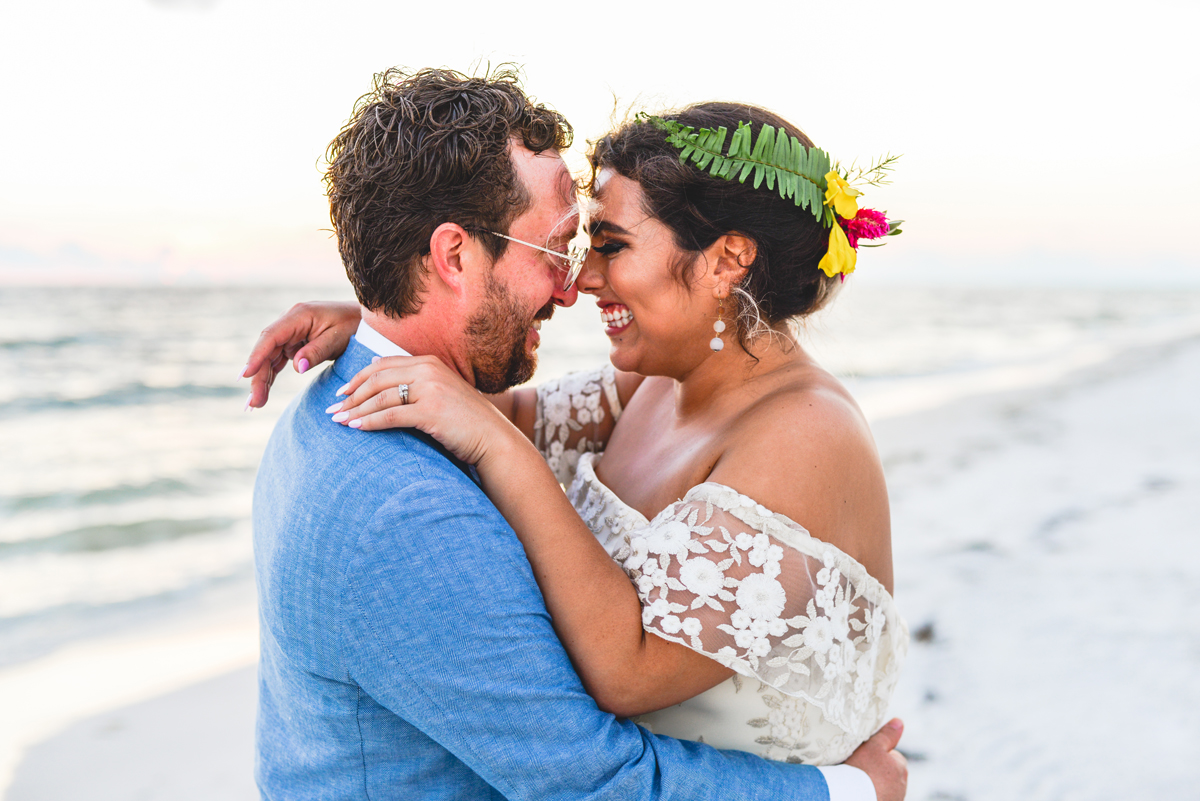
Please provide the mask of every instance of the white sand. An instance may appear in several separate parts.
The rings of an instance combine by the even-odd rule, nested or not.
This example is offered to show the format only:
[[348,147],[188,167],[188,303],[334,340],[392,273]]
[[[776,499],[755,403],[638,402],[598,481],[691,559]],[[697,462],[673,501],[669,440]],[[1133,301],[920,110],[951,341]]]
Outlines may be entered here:
[[[875,423],[893,497],[897,598],[917,639],[912,647],[894,709],[908,724],[902,747],[911,755],[910,800],[1200,798],[1200,525],[1200,339],[1191,337],[1095,365],[1044,387],[958,401],[946,407]],[[236,799],[255,797],[249,774],[253,691],[251,671],[228,672],[253,660],[253,621],[244,610],[223,624],[75,647],[0,676],[0,791],[8,769],[22,759],[8,801],[55,798]]]
[[1200,798],[1200,524],[1200,339],[1192,338],[1170,346],[1135,351],[1040,390],[966,401],[918,416],[881,422],[876,427],[892,490],[898,600],[914,634],[928,625],[926,642],[914,641],[894,711],[907,721],[903,748],[911,752],[910,799],[1107,799]]
[[98,715],[75,724],[27,753],[6,797],[11,801],[64,801],[71,798],[92,801],[130,801],[134,799],[169,799],[173,801],[256,801],[259,796],[252,777],[254,708],[257,685],[253,665],[154,699]]
[[[142,798],[151,799],[227,798],[223,795],[178,795],[168,783],[151,787],[145,792],[132,792],[147,775],[158,776],[156,766],[189,762],[221,773],[220,761],[228,755],[222,744],[237,741],[252,749],[252,737],[244,732],[246,719],[253,720],[254,693],[201,692],[189,695],[190,703],[168,703],[177,714],[162,717],[152,706],[172,693],[255,664],[258,652],[256,615],[250,603],[231,608],[168,620],[140,632],[79,643],[40,659],[0,672],[0,793],[6,799]],[[176,752],[175,745],[188,740],[186,728],[196,725],[203,730],[226,729],[189,755]],[[106,763],[111,766],[97,775],[95,766]],[[248,772],[251,761],[248,750],[244,762]],[[129,773],[123,776],[113,769],[119,766]]]

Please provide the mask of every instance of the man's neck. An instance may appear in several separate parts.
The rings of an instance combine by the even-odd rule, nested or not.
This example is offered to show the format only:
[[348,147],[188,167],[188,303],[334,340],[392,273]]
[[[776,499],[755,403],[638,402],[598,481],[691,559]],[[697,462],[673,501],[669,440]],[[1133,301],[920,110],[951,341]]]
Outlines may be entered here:
[[[473,385],[475,376],[466,362],[455,357],[452,343],[446,342],[446,326],[439,325],[420,314],[399,318],[395,318],[363,308],[361,321],[367,326],[366,341],[359,337],[359,343],[382,355],[396,355],[394,350],[384,354],[381,350],[388,350],[381,340],[402,351],[407,355],[418,356],[427,355],[436,357]],[[372,347],[373,341],[378,347]]]
[[379,356],[385,357],[398,355],[411,356],[410,352],[385,337],[377,331],[365,320],[361,320],[354,336],[358,343],[364,346]]

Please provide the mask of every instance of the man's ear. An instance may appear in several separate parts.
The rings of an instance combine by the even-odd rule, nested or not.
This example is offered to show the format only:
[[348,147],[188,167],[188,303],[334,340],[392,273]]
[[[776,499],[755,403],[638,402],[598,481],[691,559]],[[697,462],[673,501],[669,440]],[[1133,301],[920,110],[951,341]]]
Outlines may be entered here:
[[434,275],[436,280],[446,287],[451,293],[461,296],[466,290],[472,280],[475,264],[481,256],[479,245],[464,228],[454,223],[443,223],[436,228],[430,238],[430,253],[426,261],[426,266]]
[[757,247],[754,240],[741,234],[734,232],[719,237],[710,249],[714,258],[713,274],[719,288],[723,288],[722,296],[726,296],[731,288],[738,285],[744,280],[749,268],[754,262],[757,256]]

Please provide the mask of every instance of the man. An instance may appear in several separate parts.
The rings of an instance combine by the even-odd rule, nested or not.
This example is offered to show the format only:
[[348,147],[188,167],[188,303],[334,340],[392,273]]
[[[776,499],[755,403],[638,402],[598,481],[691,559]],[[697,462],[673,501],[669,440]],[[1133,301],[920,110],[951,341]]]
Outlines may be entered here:
[[[767,762],[751,755],[656,736],[601,711],[584,691],[556,637],[521,544],[462,464],[417,431],[390,431],[367,436],[331,422],[325,412],[342,386],[375,355],[435,355],[482,391],[494,392],[528,379],[534,370],[539,322],[576,297],[562,282],[560,257],[577,226],[572,183],[559,154],[570,142],[571,128],[558,114],[528,101],[510,72],[472,79],[449,71],[425,70],[412,75],[384,72],[330,148],[327,184],[343,262],[362,307],[362,322],[347,351],[287,409],[277,426],[260,467],[254,501],[255,552],[262,635],[256,777],[264,798],[588,799],[609,798],[849,799],[879,797],[888,801],[904,797],[904,761],[892,752],[900,730],[886,728],[851,758],[868,772],[845,766],[831,769]],[[272,350],[269,331],[256,349],[253,370]],[[256,393],[273,367],[261,368]]]

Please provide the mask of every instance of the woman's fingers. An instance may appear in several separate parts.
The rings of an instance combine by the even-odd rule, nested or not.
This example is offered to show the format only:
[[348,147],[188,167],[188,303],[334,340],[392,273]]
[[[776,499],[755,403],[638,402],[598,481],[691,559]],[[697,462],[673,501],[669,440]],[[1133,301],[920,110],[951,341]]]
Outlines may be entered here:
[[[491,405],[475,390],[433,357],[397,357],[380,358],[362,370],[337,393],[343,397],[326,409],[335,422],[367,430],[401,427],[420,427],[434,420],[443,413],[448,401],[457,409],[474,401]],[[425,403],[420,412],[389,413],[390,410],[413,406],[423,399]],[[400,391],[401,384],[407,388],[406,394]]]
[[367,391],[365,386],[360,390],[361,394],[330,406],[326,411],[332,414],[334,422],[349,424],[357,419],[391,408],[415,403],[417,393],[412,384],[408,384],[409,388],[407,400],[402,396],[399,386],[403,381],[397,380],[395,383],[380,387],[377,391],[373,390]]
[[371,364],[361,370],[346,384],[337,391],[338,396],[345,396],[350,405],[355,405],[370,396],[390,387],[418,380],[435,380],[440,368],[444,371],[449,372],[435,357],[425,357],[393,356],[391,357],[376,357]]
[[432,436],[461,460],[475,465],[485,456],[496,431],[508,429],[520,435],[488,399],[457,374],[433,357],[390,357],[376,362],[363,370],[338,393],[346,396],[326,409],[334,422],[366,431],[414,427]]
[[296,371],[302,373],[322,362],[334,358],[343,352],[360,319],[358,304],[321,302],[298,303],[280,318],[264,329],[254,346],[240,376],[252,378],[249,406],[258,407],[266,404],[271,383],[289,360],[293,360]]
[[294,368],[297,373],[303,373],[315,366],[335,358],[343,352],[346,346],[345,331],[334,328],[320,333],[297,349],[292,356]]
[[420,421],[424,419],[421,411],[412,407],[410,404],[393,404],[347,421],[345,425],[365,431],[383,430],[401,428],[418,428]]
[[402,407],[393,407],[349,422],[348,426],[364,431],[371,431],[404,428],[419,428],[414,418],[415,412],[411,410],[406,410]]
[[287,362],[286,357],[281,353],[263,363],[261,367],[251,376],[251,390],[247,402],[247,408],[260,408],[265,405],[268,398],[270,389],[278,373]]
[[401,356],[379,359],[361,371],[347,384],[338,390],[338,395],[344,397],[326,409],[333,417],[334,421],[345,424],[364,416],[390,407],[404,405],[406,401],[399,389],[400,384],[410,386],[406,403],[413,403],[416,399],[416,385],[428,390],[437,380],[436,371],[426,364],[425,359]]
[[290,343],[301,343],[305,342],[312,327],[312,318],[301,313],[302,304],[298,304],[284,316],[274,322],[262,331],[249,356],[242,375],[247,376],[257,375],[264,366],[278,357]]

